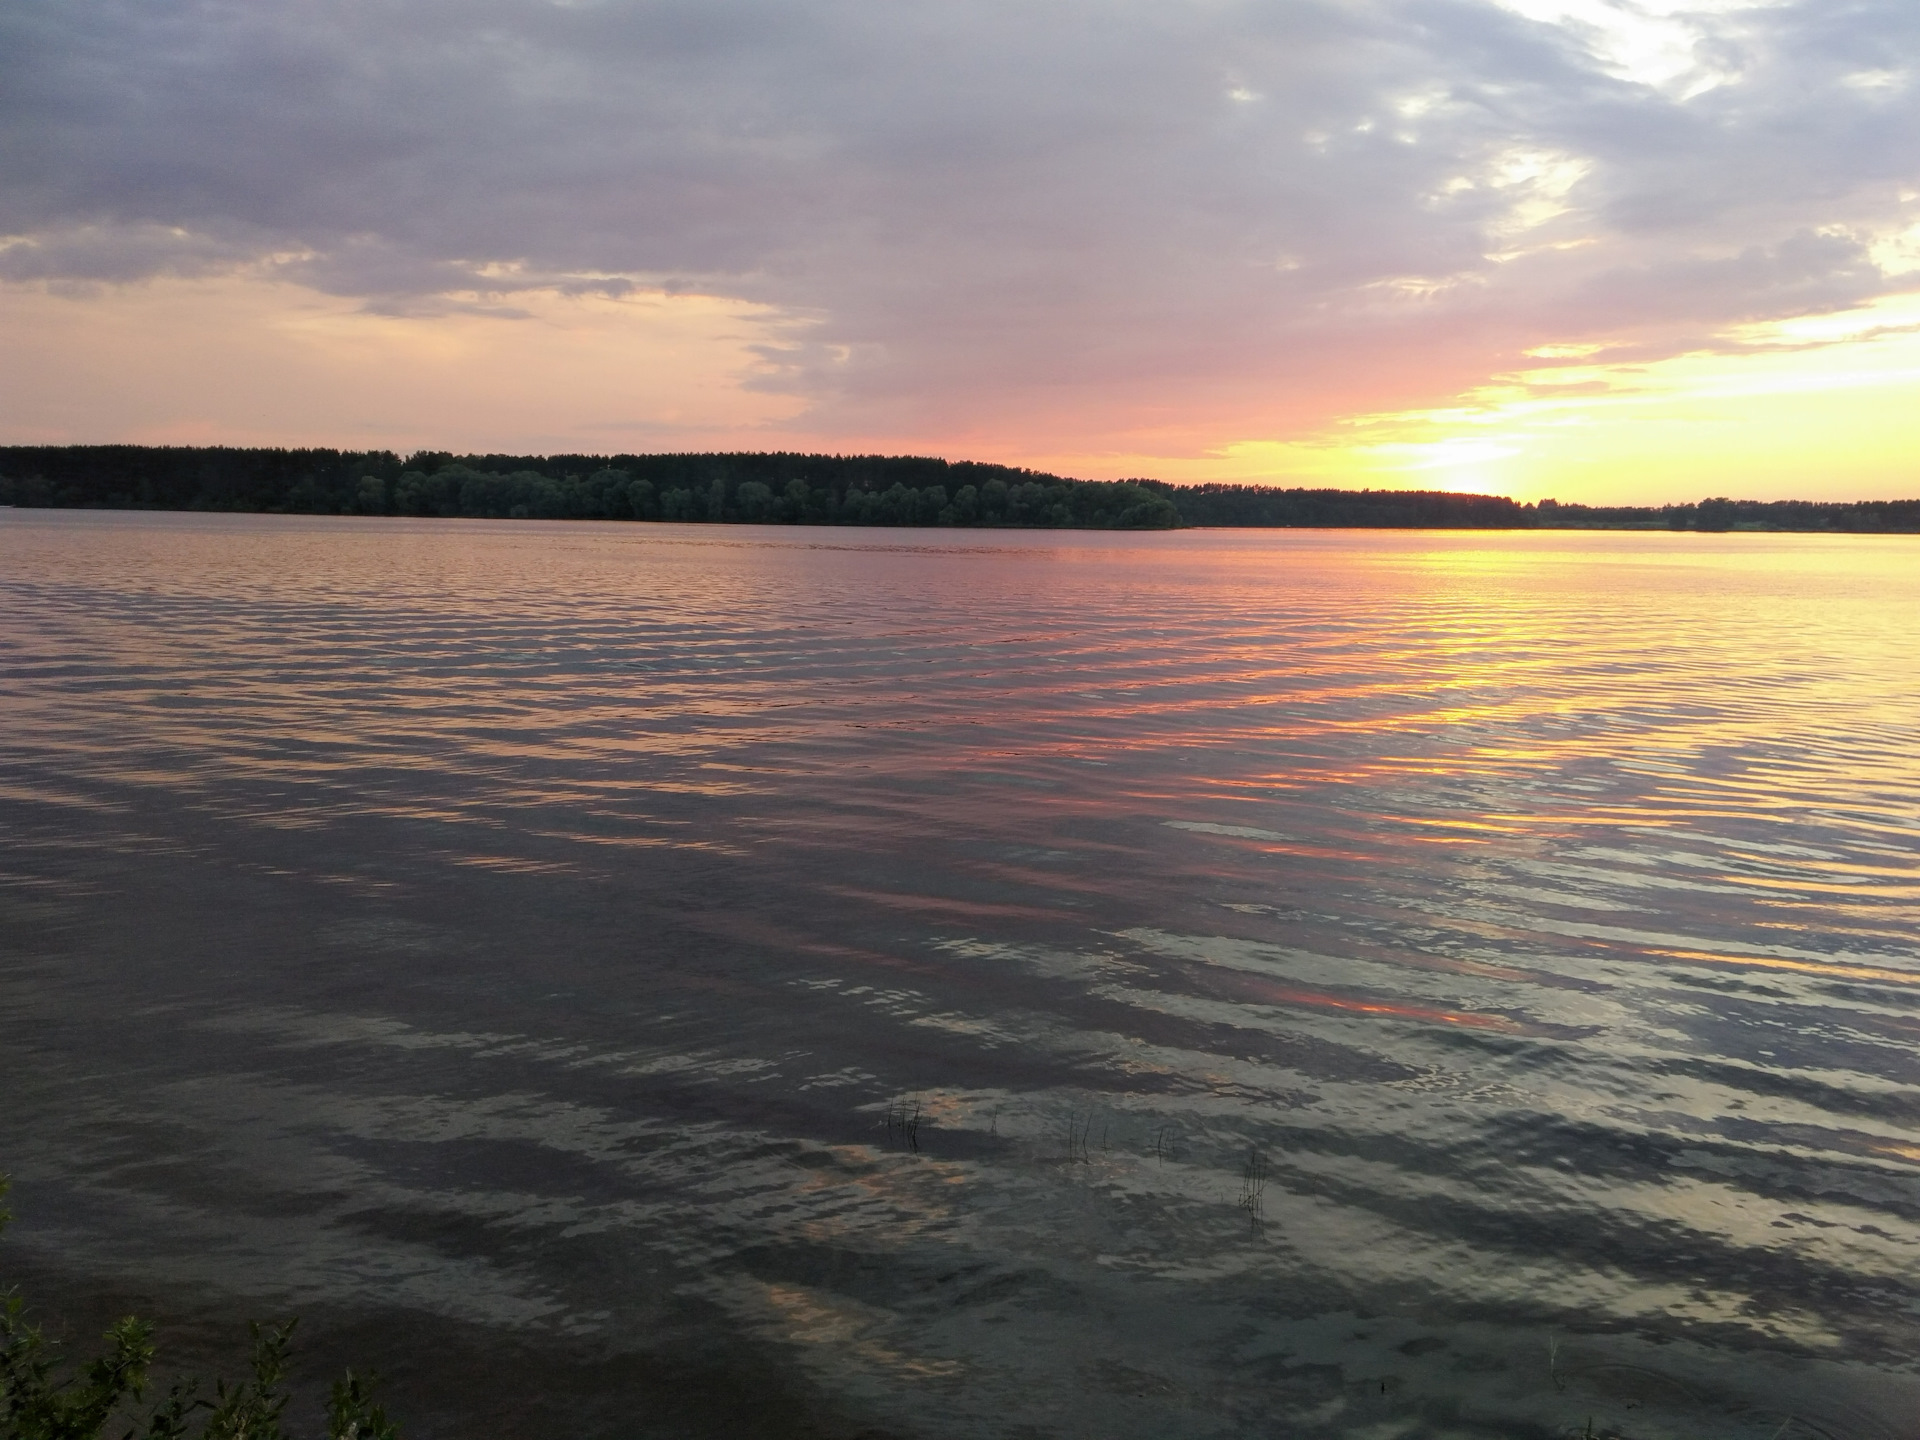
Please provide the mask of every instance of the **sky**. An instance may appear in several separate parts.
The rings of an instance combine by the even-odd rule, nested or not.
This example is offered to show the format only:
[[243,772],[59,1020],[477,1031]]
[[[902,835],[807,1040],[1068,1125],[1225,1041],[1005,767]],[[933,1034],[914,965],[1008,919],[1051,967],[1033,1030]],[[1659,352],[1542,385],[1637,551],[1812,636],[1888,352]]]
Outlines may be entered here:
[[554,453],[723,449],[942,454],[1088,476],[1464,490],[1601,503],[1744,497],[1884,498],[1920,496],[1920,8],[1913,0],[833,0],[5,0],[0,5],[0,443],[230,443]]

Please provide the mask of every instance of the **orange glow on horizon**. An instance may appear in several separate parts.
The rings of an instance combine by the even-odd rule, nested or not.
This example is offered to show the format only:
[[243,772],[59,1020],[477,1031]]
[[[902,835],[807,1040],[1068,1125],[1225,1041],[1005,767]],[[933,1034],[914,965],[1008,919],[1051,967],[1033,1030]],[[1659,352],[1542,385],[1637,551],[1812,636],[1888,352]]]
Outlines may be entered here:
[[[1601,504],[1658,504],[1725,494],[1754,499],[1876,499],[1920,496],[1920,293],[1888,298],[1850,311],[1738,328],[1719,349],[1641,363],[1612,363],[1596,344],[1572,341],[1532,346],[1527,363],[1437,406],[1383,407],[1267,438],[1259,401],[1244,396],[1183,426],[1176,414],[1142,430],[1123,402],[1061,411],[1063,431],[1113,434],[1120,447],[1031,444],[1047,423],[1027,415],[996,437],[989,421],[957,432],[933,416],[922,433],[829,434],[811,429],[806,398],[778,386],[775,365],[806,324],[766,307],[705,295],[637,291],[618,298],[536,291],[493,303],[455,297],[437,313],[397,317],[285,283],[240,275],[222,279],[166,280],[70,295],[27,284],[0,285],[0,320],[14,341],[0,363],[0,443],[259,443],[535,453],[726,449],[943,454],[1079,476],[1359,489],[1438,489]],[[1383,384],[1416,384],[1411,371]]]
[[1053,456],[1053,465],[1073,473],[1330,488],[1429,489],[1598,504],[1655,504],[1691,501],[1717,494],[1753,499],[1904,499],[1920,494],[1920,296],[1912,293],[1839,314],[1744,327],[1728,338],[1735,351],[1687,354],[1642,364],[1597,364],[1596,346],[1536,346],[1533,357],[1557,362],[1500,376],[1448,407],[1353,415],[1330,430],[1302,438],[1239,440],[1187,455]]

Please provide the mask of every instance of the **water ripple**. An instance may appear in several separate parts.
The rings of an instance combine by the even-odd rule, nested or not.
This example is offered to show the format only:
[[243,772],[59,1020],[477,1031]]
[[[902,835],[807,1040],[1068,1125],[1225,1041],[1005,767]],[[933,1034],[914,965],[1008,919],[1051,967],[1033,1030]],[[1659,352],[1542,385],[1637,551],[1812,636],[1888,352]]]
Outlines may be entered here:
[[182,1287],[213,1305],[303,1305],[402,1334],[429,1318],[646,1354],[748,1343],[856,1422],[923,1435],[1559,1435],[1592,1422],[1631,1437],[1910,1436],[1920,1407],[1920,752],[1913,743],[1920,551],[1910,537],[1219,533],[882,537],[849,532],[8,512],[0,520],[0,651],[8,725],[0,749],[0,1032],[20,1100],[0,1131],[26,1214],[16,1240],[72,1285]]

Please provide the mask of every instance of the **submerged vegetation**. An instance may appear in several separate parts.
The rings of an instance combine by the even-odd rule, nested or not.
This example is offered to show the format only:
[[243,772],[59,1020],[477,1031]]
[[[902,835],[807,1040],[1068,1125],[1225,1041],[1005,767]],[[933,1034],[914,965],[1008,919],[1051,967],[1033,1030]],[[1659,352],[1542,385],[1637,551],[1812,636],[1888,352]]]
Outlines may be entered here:
[[[278,1325],[252,1324],[251,1378],[232,1384],[222,1378],[208,1388],[198,1377],[176,1377],[157,1401],[144,1403],[156,1352],[153,1322],[126,1316],[104,1334],[104,1349],[87,1359],[69,1359],[41,1327],[29,1321],[24,1299],[13,1289],[0,1290],[0,1440],[108,1440],[115,1431],[131,1440],[286,1440],[282,1420],[289,1398],[282,1388],[294,1321]],[[369,1380],[350,1371],[332,1386],[324,1431],[329,1440],[399,1440],[399,1432],[373,1398]],[[12,1217],[0,1207],[0,1232]],[[0,1176],[0,1199],[4,1199],[8,1180]]]
[[934,458],[753,453],[522,456],[297,449],[102,445],[0,447],[0,505],[314,514],[853,525],[1121,529],[1160,529],[1180,526],[1378,528],[1772,530],[1886,533],[1920,531],[1920,500],[1863,502],[1743,501],[1720,498],[1668,506],[1593,506],[1444,492],[1352,491],[1225,484],[1174,485],[1155,480],[1083,481],[1014,467]]

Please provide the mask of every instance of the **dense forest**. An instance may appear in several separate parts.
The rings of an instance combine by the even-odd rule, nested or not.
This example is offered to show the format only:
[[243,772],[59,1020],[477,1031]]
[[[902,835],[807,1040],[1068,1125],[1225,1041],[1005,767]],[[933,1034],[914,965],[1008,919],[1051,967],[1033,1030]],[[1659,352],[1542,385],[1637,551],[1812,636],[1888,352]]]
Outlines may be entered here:
[[1180,521],[1167,495],[1135,483],[1077,481],[1010,467],[914,457],[848,457],[783,453],[511,456],[305,450],[114,446],[0,448],[0,504],[335,514],[886,525],[1114,528],[1170,528]]
[[1175,485],[1153,480],[1081,481],[1014,467],[933,458],[753,453],[516,456],[307,449],[103,446],[0,447],[0,505],[370,515],[826,524],[1150,529],[1180,526],[1540,529],[1547,528],[1920,532],[1920,500],[1866,502],[1740,501],[1720,498],[1660,507],[1602,507],[1445,492],[1352,491],[1221,484]]
[[1171,498],[1184,525],[1252,527],[1453,528],[1751,530],[1920,533],[1920,500],[1858,502],[1756,501],[1713,498],[1694,503],[1659,506],[1591,506],[1551,500],[1524,505],[1503,497],[1440,492],[1310,490],[1222,484],[1173,486],[1147,481],[1139,482]]

